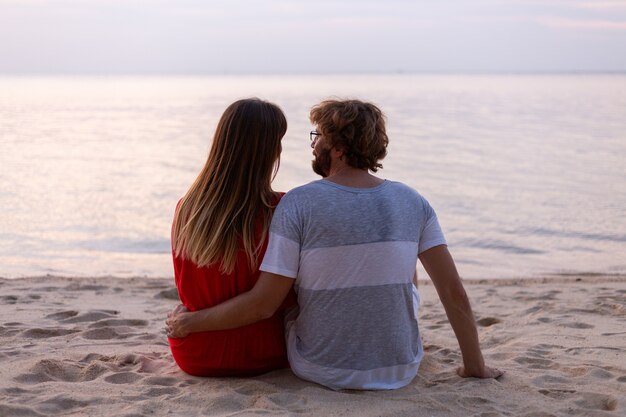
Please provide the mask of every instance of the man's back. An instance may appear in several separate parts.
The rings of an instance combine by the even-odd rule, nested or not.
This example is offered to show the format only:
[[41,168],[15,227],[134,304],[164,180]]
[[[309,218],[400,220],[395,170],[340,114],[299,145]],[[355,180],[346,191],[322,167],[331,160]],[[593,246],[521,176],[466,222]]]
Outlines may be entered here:
[[349,188],[323,179],[295,189],[286,195],[276,210],[270,231],[270,243],[261,270],[296,278],[299,310],[293,312],[287,327],[287,343],[291,367],[297,375],[335,389],[345,388],[390,389],[406,385],[413,379],[423,355],[416,318],[418,297],[412,283],[418,253],[445,242],[433,210],[419,194],[403,184],[387,181],[373,188]]

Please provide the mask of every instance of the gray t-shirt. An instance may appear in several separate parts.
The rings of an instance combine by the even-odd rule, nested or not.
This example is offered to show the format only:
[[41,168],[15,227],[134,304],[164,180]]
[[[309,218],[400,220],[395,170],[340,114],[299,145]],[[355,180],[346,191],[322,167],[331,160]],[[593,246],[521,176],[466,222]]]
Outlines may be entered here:
[[407,385],[415,376],[423,354],[417,322],[418,293],[412,282],[418,254],[435,246],[446,243],[434,212],[426,200],[411,188],[398,182],[386,181],[373,188],[350,188],[320,179],[292,190],[283,197],[275,212],[270,229],[269,245],[260,269],[296,279],[295,285],[299,308],[289,314],[286,329],[287,347],[291,367],[296,375],[335,389],[392,389]]

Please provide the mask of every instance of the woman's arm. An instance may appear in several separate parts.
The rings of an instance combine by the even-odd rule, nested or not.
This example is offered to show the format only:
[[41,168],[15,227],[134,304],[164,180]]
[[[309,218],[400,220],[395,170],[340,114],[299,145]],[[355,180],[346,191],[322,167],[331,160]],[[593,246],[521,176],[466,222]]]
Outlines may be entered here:
[[215,330],[222,330],[236,328],[257,322],[270,317],[275,313],[287,295],[293,284],[294,279],[266,272],[262,272],[255,286],[250,290],[211,308],[190,312],[180,306],[169,313],[166,322],[166,329],[168,337],[175,338],[185,337],[190,333]]
[[504,372],[485,366],[479,343],[478,335],[472,310],[455,265],[446,245],[441,245],[432,248],[420,254],[419,258],[428,274],[433,282],[459,344],[462,354],[464,366],[457,370],[458,374],[463,377],[494,378],[501,376]]

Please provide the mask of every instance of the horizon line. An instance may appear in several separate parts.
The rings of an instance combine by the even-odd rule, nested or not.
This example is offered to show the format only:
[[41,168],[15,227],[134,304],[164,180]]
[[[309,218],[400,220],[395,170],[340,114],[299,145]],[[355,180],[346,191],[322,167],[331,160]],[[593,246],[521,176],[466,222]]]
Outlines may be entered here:
[[443,70],[405,71],[401,70],[389,71],[326,71],[322,72],[292,71],[165,71],[45,71],[0,71],[0,76],[322,76],[345,75],[626,75],[626,69],[621,70]]

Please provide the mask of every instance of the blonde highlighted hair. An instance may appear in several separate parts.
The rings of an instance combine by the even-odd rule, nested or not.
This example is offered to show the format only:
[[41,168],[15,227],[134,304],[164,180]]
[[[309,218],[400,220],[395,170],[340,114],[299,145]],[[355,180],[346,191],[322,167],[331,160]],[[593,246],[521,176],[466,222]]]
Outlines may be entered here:
[[[278,169],[281,150],[281,140],[287,129],[286,117],[277,105],[255,98],[236,101],[227,108],[218,123],[207,161],[193,184],[182,199],[176,211],[172,233],[172,245],[175,255],[190,260],[200,267],[219,264],[221,273],[229,274],[233,272],[237,261],[238,251],[243,247],[251,268],[258,267],[259,255],[268,230],[276,200],[276,196],[271,187],[271,183]],[[256,228],[261,220],[261,235],[257,237]]]

